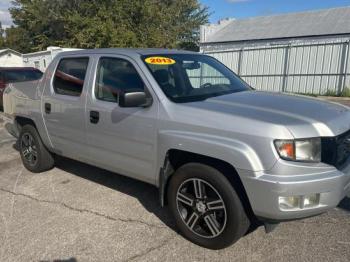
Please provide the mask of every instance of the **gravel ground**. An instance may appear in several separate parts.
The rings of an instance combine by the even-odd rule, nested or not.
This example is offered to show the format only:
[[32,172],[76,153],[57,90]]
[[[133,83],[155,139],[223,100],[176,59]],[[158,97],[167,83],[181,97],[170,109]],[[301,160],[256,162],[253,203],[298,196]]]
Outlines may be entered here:
[[32,174],[24,169],[15,146],[15,139],[8,134],[4,128],[5,123],[0,117],[0,261],[172,261],[345,261],[350,261],[350,199],[346,197],[337,208],[320,216],[298,221],[283,223],[268,235],[262,227],[247,235],[234,245],[226,249],[218,251],[206,250],[191,243],[180,236],[177,232],[167,209],[161,209],[158,203],[157,189],[147,184],[67,159],[62,159],[53,170],[40,174]]
[[321,99],[329,101],[343,104],[350,107],[350,98],[338,97],[318,97]]

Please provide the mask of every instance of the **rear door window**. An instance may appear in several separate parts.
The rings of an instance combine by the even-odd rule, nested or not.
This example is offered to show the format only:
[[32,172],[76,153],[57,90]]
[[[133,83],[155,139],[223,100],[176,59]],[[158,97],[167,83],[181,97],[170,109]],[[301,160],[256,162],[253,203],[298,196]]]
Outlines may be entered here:
[[65,58],[60,61],[55,73],[53,84],[54,92],[61,95],[76,96],[80,96],[82,92],[86,75],[88,65],[89,61],[89,58],[85,57],[83,58]]

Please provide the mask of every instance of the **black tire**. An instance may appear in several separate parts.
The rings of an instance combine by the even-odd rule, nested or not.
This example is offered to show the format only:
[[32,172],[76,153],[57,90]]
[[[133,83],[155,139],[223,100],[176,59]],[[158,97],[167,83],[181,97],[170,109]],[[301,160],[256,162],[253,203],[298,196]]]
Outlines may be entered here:
[[[35,127],[31,125],[25,125],[21,130],[19,137],[18,143],[21,157],[23,164],[26,169],[34,173],[38,173],[46,171],[52,169],[54,165],[54,160],[53,156],[47,149],[43,143]],[[32,140],[31,145],[27,145],[26,140]],[[28,154],[33,154],[32,158],[29,156],[28,158]]]
[[[234,189],[226,177],[215,168],[203,164],[195,163],[189,163],[179,168],[172,177],[169,183],[168,194],[168,200],[169,206],[178,227],[183,236],[195,244],[211,249],[221,249],[229,246],[241,238],[247,231],[250,225],[250,221],[238,196]],[[218,210],[213,211],[213,202],[216,202]],[[195,192],[196,185],[202,189]],[[207,195],[207,196],[196,198],[196,195]],[[187,197],[183,203],[183,194]],[[216,198],[220,200],[215,201],[211,201]],[[212,221],[214,217],[214,228]],[[190,187],[193,181],[193,188]],[[195,202],[192,206],[190,202]],[[206,193],[197,193],[201,191]]]

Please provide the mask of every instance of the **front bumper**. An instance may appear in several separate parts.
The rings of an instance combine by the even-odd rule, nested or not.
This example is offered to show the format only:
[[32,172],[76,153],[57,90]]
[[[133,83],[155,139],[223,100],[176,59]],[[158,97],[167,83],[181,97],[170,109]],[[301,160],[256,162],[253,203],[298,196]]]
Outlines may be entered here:
[[[333,168],[320,169],[316,172],[312,169],[313,173],[310,173],[310,170],[304,167],[304,174],[301,174],[299,169],[298,175],[281,175],[262,173],[257,174],[255,173],[250,175],[246,173],[241,177],[242,182],[246,190],[252,209],[256,216],[268,220],[275,221],[292,220],[317,215],[322,213],[337,206],[341,200],[350,195],[350,161],[340,170]],[[301,197],[310,195],[311,194],[319,194],[319,203],[312,207],[300,207],[290,210],[286,210],[282,208],[279,202],[280,197],[300,196]]]

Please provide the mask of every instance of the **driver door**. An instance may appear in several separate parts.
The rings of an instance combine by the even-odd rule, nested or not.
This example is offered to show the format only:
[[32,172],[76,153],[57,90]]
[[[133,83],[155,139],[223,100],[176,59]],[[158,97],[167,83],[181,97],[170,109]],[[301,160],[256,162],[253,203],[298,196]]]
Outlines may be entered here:
[[[158,103],[146,79],[136,63],[128,57],[122,56],[110,56],[106,57],[100,56],[96,61],[96,72],[95,79],[91,80],[92,85],[88,96],[86,116],[89,120],[87,124],[87,140],[89,144],[89,151],[91,162],[100,167],[106,169],[139,179],[147,182],[154,183],[155,166],[156,158],[156,145],[157,127],[156,123],[158,112]],[[153,104],[149,107],[121,108],[118,104],[120,93],[135,92],[139,91],[144,92],[146,89],[153,97]]]

